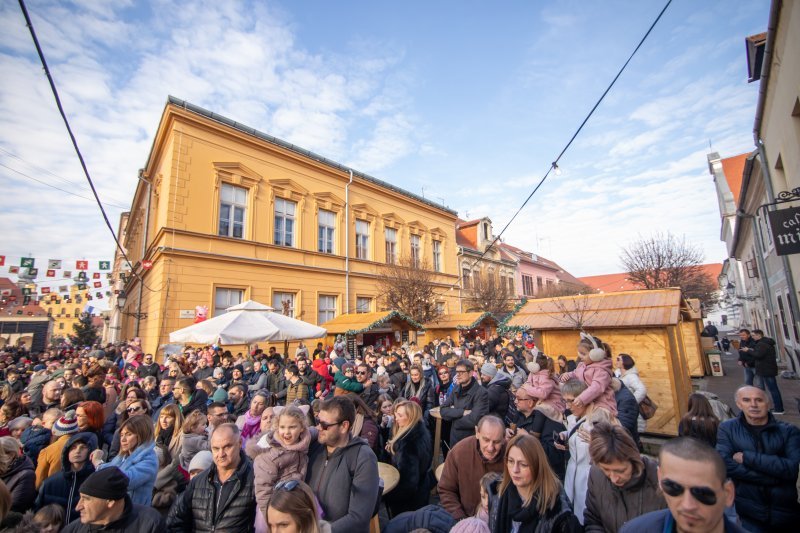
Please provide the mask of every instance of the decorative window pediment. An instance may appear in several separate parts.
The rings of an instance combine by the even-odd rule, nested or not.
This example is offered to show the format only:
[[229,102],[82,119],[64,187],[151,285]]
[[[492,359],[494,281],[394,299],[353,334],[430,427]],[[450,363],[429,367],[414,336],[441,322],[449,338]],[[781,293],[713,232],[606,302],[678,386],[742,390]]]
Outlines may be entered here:
[[340,198],[334,194],[329,192],[321,192],[313,194],[318,209],[322,209],[330,211],[340,211],[344,208],[345,202]]
[[437,240],[441,241],[446,240],[447,233],[441,228],[439,227],[434,227],[429,230],[431,235],[434,240]]
[[374,209],[366,203],[352,205],[352,210],[355,217],[356,218],[369,221],[373,221],[381,215]]
[[419,221],[415,220],[410,222],[407,224],[412,233],[419,235],[427,231],[428,227]]
[[213,164],[216,174],[215,187],[219,188],[222,181],[252,189],[255,196],[259,183],[263,180],[262,176],[245,165],[238,162],[214,162]]
[[275,196],[279,196],[283,198],[298,202],[308,195],[309,191],[292,180],[287,178],[288,179],[279,179],[269,180],[269,184],[273,191]]
[[405,220],[400,217],[396,214],[392,212],[388,213],[384,213],[382,216],[385,226],[387,227],[396,229],[405,224]]

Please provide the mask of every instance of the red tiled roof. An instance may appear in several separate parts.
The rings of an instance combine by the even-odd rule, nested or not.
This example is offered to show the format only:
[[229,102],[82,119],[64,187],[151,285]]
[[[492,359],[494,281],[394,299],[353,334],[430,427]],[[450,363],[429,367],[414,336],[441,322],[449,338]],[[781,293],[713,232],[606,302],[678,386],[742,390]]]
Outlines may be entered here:
[[[630,280],[627,273],[615,273],[605,275],[587,276],[576,278],[581,282],[596,290],[603,292],[615,292],[635,290],[639,290],[644,288]],[[704,264],[702,266],[706,274],[716,281],[719,276],[723,267],[721,263]]]
[[467,221],[457,219],[456,224],[456,235],[457,245],[475,250],[477,250],[477,225],[480,220],[478,219]]
[[733,157],[722,159],[721,162],[726,180],[733,195],[737,208],[739,204],[739,199],[742,187],[743,173],[746,160],[750,153],[744,153]]

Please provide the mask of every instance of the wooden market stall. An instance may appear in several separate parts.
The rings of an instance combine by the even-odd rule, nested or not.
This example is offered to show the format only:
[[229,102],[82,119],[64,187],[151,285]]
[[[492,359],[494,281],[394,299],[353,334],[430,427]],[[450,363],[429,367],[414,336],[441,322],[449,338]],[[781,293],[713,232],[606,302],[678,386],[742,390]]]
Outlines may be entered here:
[[408,316],[398,311],[381,311],[383,312],[359,313],[352,313],[342,314],[320,326],[327,330],[326,344],[333,346],[336,336],[341,335],[346,336],[348,350],[351,354],[360,353],[367,345],[382,345],[387,347],[417,340],[416,332],[422,330],[423,326]]
[[496,333],[498,321],[491,312],[469,312],[467,313],[447,314],[441,316],[434,321],[424,324],[425,331],[424,342],[429,342],[435,339],[445,339],[449,334],[456,342],[461,335],[471,338],[479,337],[486,340],[491,334]]
[[682,340],[686,354],[690,377],[701,377],[711,374],[710,366],[701,344],[701,333],[703,329],[702,314],[699,299],[686,299],[683,303],[681,311],[684,319],[681,323]]
[[682,330],[684,322],[689,320],[680,289],[668,289],[631,291],[530,300],[508,321],[509,325],[535,330],[538,346],[552,358],[562,354],[571,359],[575,358],[580,329],[592,334],[610,345],[613,354],[628,353],[634,358],[641,378],[647,386],[649,396],[659,406],[656,415],[647,422],[647,433],[675,436],[680,418],[686,412],[688,397],[692,391],[686,352],[686,344]]

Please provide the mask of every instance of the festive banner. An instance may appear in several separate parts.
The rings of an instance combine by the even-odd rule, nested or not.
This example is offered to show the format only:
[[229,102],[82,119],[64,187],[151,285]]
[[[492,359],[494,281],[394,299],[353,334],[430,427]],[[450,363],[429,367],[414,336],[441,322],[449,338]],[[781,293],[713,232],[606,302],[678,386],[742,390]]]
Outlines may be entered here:
[[102,270],[110,270],[110,261],[99,261],[99,269]]
[[71,278],[72,276],[72,272],[70,271],[64,271],[63,274],[64,278]]
[[20,267],[16,266],[9,266],[9,273],[14,274],[18,274],[19,272]]
[[99,288],[103,285],[102,284],[101,282],[94,282],[93,286],[95,287],[93,288]]
[[80,261],[76,261],[76,270],[88,270],[89,266],[88,261],[84,260],[78,260]]
[[22,294],[28,296],[26,295],[30,295],[32,293],[32,289],[28,287],[24,287],[23,289],[22,287]]
[[2,255],[0,255],[0,266],[4,266],[5,264],[5,262],[6,256]]
[[29,268],[28,271],[29,275],[34,278],[38,276],[38,268]]
[[101,277],[100,273],[93,273],[92,276],[93,279],[100,279]]
[[49,259],[48,262],[48,269],[55,269],[60,270],[62,267],[62,261],[58,259]]
[[29,268],[33,268],[35,263],[35,259],[33,258],[25,257],[21,257],[20,267]]
[[46,276],[49,277],[55,277],[55,270],[51,269],[48,269],[46,273]]
[[49,294],[50,292],[50,287],[42,287],[41,290],[42,294]]

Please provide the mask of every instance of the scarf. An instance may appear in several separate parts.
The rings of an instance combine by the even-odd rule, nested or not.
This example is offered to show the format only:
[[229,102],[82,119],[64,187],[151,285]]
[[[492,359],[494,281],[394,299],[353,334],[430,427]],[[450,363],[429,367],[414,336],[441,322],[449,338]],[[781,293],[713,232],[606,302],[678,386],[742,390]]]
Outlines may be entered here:
[[241,433],[243,444],[252,437],[257,435],[260,431],[261,416],[254,416],[250,414],[249,409],[244,415],[244,425]]
[[175,424],[167,429],[161,429],[158,434],[156,439],[156,443],[163,445],[168,448],[172,439],[173,434],[175,429]]

